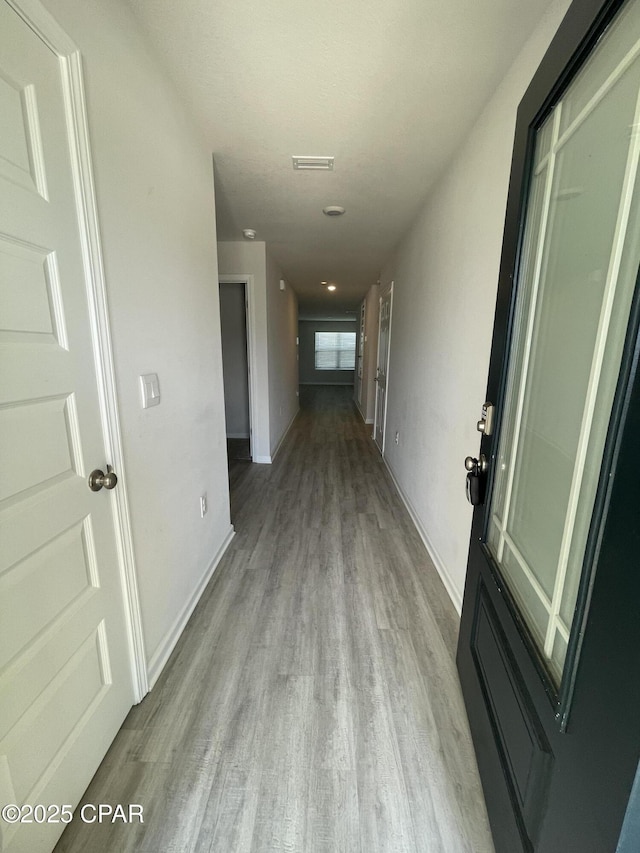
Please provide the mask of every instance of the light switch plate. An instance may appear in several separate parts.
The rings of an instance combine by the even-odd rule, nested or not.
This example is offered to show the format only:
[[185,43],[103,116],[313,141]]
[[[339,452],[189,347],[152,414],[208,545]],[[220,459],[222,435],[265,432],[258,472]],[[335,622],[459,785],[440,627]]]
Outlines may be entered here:
[[148,408],[159,405],[160,401],[160,396],[159,381],[156,373],[140,375],[140,381],[142,404],[142,408]]

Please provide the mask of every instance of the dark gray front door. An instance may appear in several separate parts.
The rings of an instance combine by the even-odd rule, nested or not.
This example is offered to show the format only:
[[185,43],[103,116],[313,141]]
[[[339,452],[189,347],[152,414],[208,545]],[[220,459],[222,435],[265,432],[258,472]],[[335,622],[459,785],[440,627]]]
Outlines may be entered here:
[[497,404],[496,429],[482,439],[481,451],[487,460],[485,503],[475,509],[458,655],[459,668],[497,849],[509,853],[520,851],[603,853],[615,850],[640,753],[640,503],[636,455],[640,442],[640,381],[637,377],[640,245],[640,0],[621,4],[575,1],[519,109],[487,399]]

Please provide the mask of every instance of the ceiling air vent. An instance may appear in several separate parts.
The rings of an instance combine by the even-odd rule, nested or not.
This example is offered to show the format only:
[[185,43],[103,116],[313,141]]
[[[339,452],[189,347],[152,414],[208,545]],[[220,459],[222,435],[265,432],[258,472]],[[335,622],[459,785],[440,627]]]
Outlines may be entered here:
[[292,156],[293,166],[294,170],[299,170],[332,171],[334,164],[334,156]]

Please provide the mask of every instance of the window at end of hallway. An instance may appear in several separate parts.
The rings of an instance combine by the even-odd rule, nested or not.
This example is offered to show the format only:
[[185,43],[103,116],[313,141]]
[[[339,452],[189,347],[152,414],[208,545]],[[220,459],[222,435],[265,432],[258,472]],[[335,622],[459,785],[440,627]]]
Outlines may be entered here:
[[315,332],[315,370],[355,370],[356,332]]

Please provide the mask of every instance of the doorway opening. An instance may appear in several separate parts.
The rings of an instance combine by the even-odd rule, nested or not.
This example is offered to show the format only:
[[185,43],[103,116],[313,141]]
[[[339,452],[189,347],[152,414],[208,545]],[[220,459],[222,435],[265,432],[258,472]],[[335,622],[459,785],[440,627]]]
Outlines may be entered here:
[[247,283],[243,281],[220,281],[219,288],[225,415],[228,459],[230,467],[234,462],[251,462],[253,457],[252,446],[251,391],[250,386],[250,359],[248,325],[249,316]]

